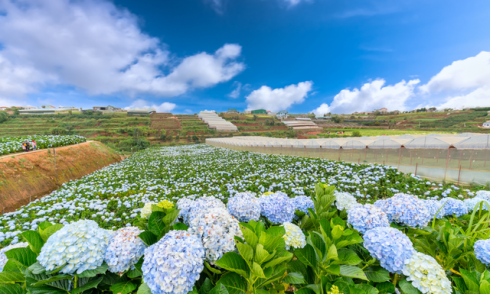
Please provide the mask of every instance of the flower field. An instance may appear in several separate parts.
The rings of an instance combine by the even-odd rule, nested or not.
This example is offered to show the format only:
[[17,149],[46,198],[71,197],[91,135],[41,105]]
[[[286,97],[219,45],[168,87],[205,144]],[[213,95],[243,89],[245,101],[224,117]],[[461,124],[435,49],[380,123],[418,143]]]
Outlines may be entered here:
[[11,153],[22,152],[22,144],[25,140],[29,140],[29,142],[36,141],[37,145],[37,149],[42,149],[65,146],[85,142],[86,138],[76,135],[34,135],[30,136],[10,137],[0,137],[0,155],[6,155]]
[[355,164],[307,158],[256,154],[198,145],[146,150],[75,181],[68,182],[48,196],[0,217],[0,270],[0,293],[195,293],[295,293],[304,294],[357,293],[364,294],[387,293],[490,293],[490,274],[485,270],[490,263],[489,218],[490,191],[462,189],[456,186],[439,184],[401,173],[389,166]]

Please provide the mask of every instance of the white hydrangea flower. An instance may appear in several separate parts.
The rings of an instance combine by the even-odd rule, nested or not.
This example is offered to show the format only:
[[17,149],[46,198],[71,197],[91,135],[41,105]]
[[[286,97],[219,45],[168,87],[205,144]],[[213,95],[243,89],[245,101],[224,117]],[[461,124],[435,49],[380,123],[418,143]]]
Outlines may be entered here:
[[104,256],[108,243],[114,232],[102,229],[98,227],[97,223],[91,220],[81,220],[67,225],[50,236],[41,251],[37,259],[44,268],[49,271],[53,270],[64,265],[60,272],[68,274],[79,273],[99,267],[104,262]]
[[153,202],[149,202],[145,204],[141,211],[141,217],[145,219],[146,219],[151,215],[152,211],[152,205],[156,205],[157,204]]
[[205,252],[205,259],[208,261],[213,263],[222,257],[223,254],[235,250],[235,236],[243,237],[238,221],[224,209],[220,208],[211,208],[209,211],[202,212],[194,217],[190,222],[188,232],[201,238]]
[[440,294],[452,293],[451,284],[444,271],[434,258],[429,256],[415,251],[411,258],[407,259],[402,270],[403,274],[406,276],[408,281],[412,281],[412,285],[418,289],[423,293]]
[[104,259],[109,267],[109,271],[116,273],[122,273],[130,269],[134,269],[134,264],[137,263],[141,256],[143,256],[146,246],[138,236],[142,231],[136,227],[125,227],[117,230],[113,238],[109,242],[107,250]]
[[349,193],[345,192],[337,192],[336,190],[335,194],[336,200],[336,206],[338,210],[342,210],[346,209],[347,210],[354,205],[357,204],[356,198]]
[[306,245],[306,241],[305,236],[301,229],[298,226],[288,222],[287,222],[282,225],[285,229],[286,233],[283,237],[285,241],[286,245],[286,249],[289,250],[291,246],[292,247],[296,249],[305,247]]

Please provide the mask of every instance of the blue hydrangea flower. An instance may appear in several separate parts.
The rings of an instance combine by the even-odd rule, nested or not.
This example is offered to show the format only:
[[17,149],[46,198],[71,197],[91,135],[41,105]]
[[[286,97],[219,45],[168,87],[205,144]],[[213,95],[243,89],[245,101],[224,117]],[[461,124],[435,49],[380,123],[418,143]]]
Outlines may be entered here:
[[108,243],[114,232],[99,228],[96,222],[91,220],[81,220],[65,226],[49,237],[37,258],[41,265],[50,271],[66,264],[60,272],[68,274],[78,273],[79,274],[87,270],[94,269],[103,264],[104,256]]
[[490,265],[490,239],[486,239],[488,240],[479,240],[475,242],[474,247],[474,252],[477,259],[488,266]]
[[152,294],[186,294],[191,291],[195,283],[198,279],[203,268],[204,249],[201,242],[198,237],[186,231],[179,231],[175,230],[168,233],[156,243],[146,249],[144,255],[144,261],[142,266],[143,276],[143,281],[150,287]]
[[179,199],[177,202],[177,207],[180,211],[179,214],[179,218],[183,218],[182,219],[184,223],[188,223],[188,219],[190,210],[192,208],[194,204],[194,200],[189,199],[184,197],[184,198]]
[[186,224],[189,225],[190,222],[192,222],[193,218],[213,208],[218,208],[226,210],[226,207],[222,201],[212,196],[207,196],[209,197],[204,196],[195,200],[192,204],[188,213],[187,222]]
[[490,191],[481,190],[476,192],[476,197],[480,198],[485,199],[485,200],[490,202]]
[[142,231],[136,227],[126,227],[118,230],[109,242],[104,260],[105,260],[109,267],[109,271],[116,273],[122,273],[130,269],[134,269],[134,264],[137,263],[141,256],[143,256],[146,246],[138,236]]
[[[430,218],[433,219],[438,210],[439,212],[436,218],[440,219],[442,218],[446,215],[445,212],[445,207],[440,201],[434,200],[420,200],[424,202],[426,206],[430,213]],[[440,208],[440,212],[439,210]]]
[[297,196],[291,199],[291,201],[296,209],[294,210],[298,210],[305,213],[306,214],[308,214],[308,208],[310,208],[314,210],[314,204],[311,198],[307,196]]
[[468,214],[468,209],[464,202],[461,200],[456,199],[447,197],[440,200],[441,204],[442,204],[446,203],[444,207],[445,209],[445,215],[450,215],[450,216],[454,214],[455,216],[459,217],[463,215]]
[[344,209],[348,210],[352,206],[357,204],[357,201],[355,197],[351,194],[347,192],[339,192],[335,191],[336,202],[336,206],[338,210],[344,210]]
[[6,257],[5,252],[15,248],[24,248],[28,246],[28,243],[26,242],[21,242],[23,243],[19,243],[11,245],[5,247],[0,250],[0,272],[2,272],[4,267],[8,260],[7,255]]
[[295,208],[291,200],[285,193],[281,192],[277,192],[269,195],[262,195],[260,198],[261,214],[265,217],[271,222],[277,224],[281,224],[287,222],[291,222],[294,216]]
[[199,237],[205,250],[205,259],[210,262],[213,263],[222,257],[225,253],[236,250],[234,236],[243,237],[238,221],[234,217],[229,214],[227,210],[220,208],[212,208],[194,217],[190,222],[188,232]]
[[401,274],[405,260],[409,259],[414,252],[413,244],[408,237],[399,230],[389,227],[382,227],[369,230],[364,234],[364,247],[369,251],[371,255],[379,260],[382,267],[392,273],[397,273]]
[[369,204],[362,205],[358,204],[351,207],[348,211],[348,223],[352,225],[354,229],[358,230],[362,234],[369,230],[380,227],[389,227],[390,225],[386,214],[379,208],[373,205]]
[[384,200],[378,200],[373,204],[378,207],[386,213],[390,222],[394,222],[412,227],[426,227],[431,218],[430,212],[422,201],[415,196],[402,193],[397,193],[391,198]]
[[253,194],[246,192],[242,193],[238,193],[228,199],[227,207],[230,214],[236,218],[241,222],[249,222],[251,219],[256,221],[260,218],[260,214],[261,210],[259,201]]
[[482,198],[477,197],[471,198],[463,200],[463,201],[466,206],[468,210],[468,213],[472,212],[477,204],[478,204],[477,210],[478,209],[479,211],[480,205],[479,203],[483,201],[482,208],[484,210],[488,210],[488,207],[486,202],[487,201]]

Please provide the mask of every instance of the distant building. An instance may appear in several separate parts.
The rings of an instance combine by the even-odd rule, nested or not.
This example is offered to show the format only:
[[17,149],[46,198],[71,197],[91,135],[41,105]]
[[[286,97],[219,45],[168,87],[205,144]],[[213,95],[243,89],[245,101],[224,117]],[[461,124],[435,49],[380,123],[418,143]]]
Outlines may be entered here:
[[8,107],[0,107],[0,111],[2,111],[10,108]]
[[127,112],[128,115],[149,115],[156,112],[156,110],[152,108],[147,108],[143,109],[128,109]]
[[376,111],[382,114],[386,114],[388,111],[388,109],[386,108],[382,108],[375,110],[376,113]]
[[93,107],[93,111],[101,111],[105,113],[117,112],[121,112],[123,110],[120,108],[109,105],[107,106],[95,106]]
[[395,110],[391,112],[396,115],[400,114],[400,111],[399,110]]
[[40,108],[36,109],[27,109],[19,110],[19,114],[22,115],[39,115],[52,114],[56,114],[57,112],[55,108]]
[[55,107],[51,105],[42,105],[41,108],[44,109],[55,109]]
[[229,109],[228,109],[226,113],[231,113],[238,114],[239,113],[237,109],[231,108]]
[[247,114],[251,114],[251,111],[250,110],[246,110],[242,113]]
[[488,122],[483,123],[483,127],[486,128],[490,128],[490,121],[486,121]]
[[267,111],[264,109],[258,109],[257,110],[253,110],[252,109],[251,114],[267,114]]

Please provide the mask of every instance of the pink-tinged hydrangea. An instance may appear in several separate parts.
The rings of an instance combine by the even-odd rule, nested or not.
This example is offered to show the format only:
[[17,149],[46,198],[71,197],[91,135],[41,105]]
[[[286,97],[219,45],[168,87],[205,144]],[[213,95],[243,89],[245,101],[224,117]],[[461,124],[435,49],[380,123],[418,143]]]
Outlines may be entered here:
[[190,221],[188,232],[199,237],[205,249],[205,259],[210,262],[213,263],[222,257],[225,253],[236,250],[234,236],[244,237],[239,226],[239,222],[224,209],[220,208],[212,208],[202,212]]
[[425,227],[431,219],[431,215],[423,201],[412,195],[401,193],[397,193],[391,198],[384,200],[378,200],[373,204],[378,207],[386,213],[390,222],[393,222],[406,225],[412,227]]
[[191,291],[196,281],[198,280],[203,268],[204,249],[201,242],[198,237],[186,231],[179,231],[175,230],[168,233],[159,241],[146,249],[144,255],[144,261],[142,266],[143,276],[143,280],[148,286],[153,294],[185,294]]
[[374,257],[380,261],[380,265],[391,273],[397,273],[401,274],[405,261],[410,258],[415,251],[414,250],[413,245],[409,238],[399,230],[389,227],[382,227],[369,230],[364,234],[364,246],[370,253]]
[[474,252],[477,259],[488,266],[490,266],[490,240],[486,239],[488,240],[479,240],[475,242],[474,247]]
[[457,217],[459,217],[463,215],[468,214],[468,209],[464,202],[461,200],[456,199],[448,197],[440,200],[441,204],[446,204],[444,205],[445,211],[445,215],[449,215],[450,216],[454,215]]
[[407,280],[412,282],[412,285],[423,293],[438,294],[445,294],[452,293],[451,283],[447,277],[443,269],[433,257],[417,252],[415,252],[410,258],[406,260],[402,271],[405,276],[407,276]]
[[79,274],[87,270],[94,269],[102,265],[108,244],[114,232],[99,228],[96,222],[91,220],[81,220],[65,226],[50,236],[45,244],[42,248],[37,260],[46,270],[51,271],[62,266],[61,273],[70,274]]
[[195,217],[201,214],[202,213],[214,208],[217,208],[226,210],[226,207],[222,201],[212,196],[205,196],[197,199],[192,203],[188,213],[187,220],[186,224],[189,224],[193,219]]
[[287,222],[291,222],[294,217],[295,208],[291,200],[285,193],[281,192],[277,192],[269,195],[262,195],[260,198],[261,214],[265,217],[271,222],[275,224],[281,224]]
[[369,230],[376,228],[383,227],[389,227],[390,225],[386,214],[379,208],[373,205],[369,204],[362,205],[358,204],[351,207],[348,211],[348,223],[352,225],[354,229],[358,230],[362,234]]
[[21,243],[14,244],[3,248],[0,251],[0,272],[2,272],[4,267],[8,260],[7,256],[4,253],[12,249],[19,248],[24,248],[28,246],[28,244],[27,242],[23,242]]
[[350,207],[357,204],[357,201],[355,197],[351,194],[347,192],[339,192],[335,191],[335,195],[336,199],[335,203],[338,210],[349,210]]
[[227,207],[230,214],[236,218],[241,222],[249,222],[251,219],[256,221],[260,218],[260,214],[261,210],[259,200],[252,194],[248,192],[238,193],[228,199]]
[[147,247],[138,236],[142,231],[136,227],[125,227],[117,230],[113,237],[109,242],[104,258],[109,267],[109,271],[116,273],[122,273],[130,269],[134,269],[134,264],[137,263],[141,256],[143,256],[145,248]]

